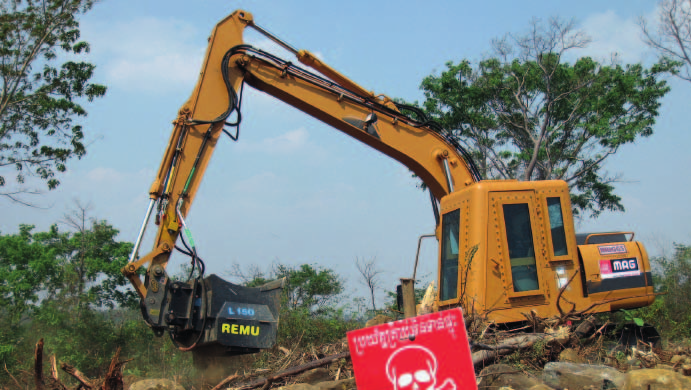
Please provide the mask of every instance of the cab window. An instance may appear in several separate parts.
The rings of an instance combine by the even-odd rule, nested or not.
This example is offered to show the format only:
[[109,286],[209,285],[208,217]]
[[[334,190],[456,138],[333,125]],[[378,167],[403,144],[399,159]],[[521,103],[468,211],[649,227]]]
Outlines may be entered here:
[[561,205],[561,201],[559,197],[552,197],[547,198],[548,210],[552,242],[554,256],[563,256],[568,254],[564,227],[563,216]]
[[441,264],[440,265],[441,276],[440,281],[440,300],[442,301],[457,298],[458,270],[459,238],[460,214],[460,210],[456,210],[443,215],[442,222]]
[[527,203],[521,203],[519,204],[504,204],[503,208],[507,238],[513,284],[515,292],[519,292],[535,290],[539,289],[533,239],[530,217],[529,207]]

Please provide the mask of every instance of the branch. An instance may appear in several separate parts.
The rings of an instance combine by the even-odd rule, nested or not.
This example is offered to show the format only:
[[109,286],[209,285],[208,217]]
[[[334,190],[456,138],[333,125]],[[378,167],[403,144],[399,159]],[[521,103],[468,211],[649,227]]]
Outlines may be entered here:
[[91,380],[88,378],[81,372],[73,366],[63,362],[61,365],[61,369],[79,381],[80,384],[88,390],[92,389],[94,387]]
[[27,202],[26,202],[14,196],[21,193],[25,194],[38,195],[42,193],[34,190],[30,191],[17,191],[9,193],[0,193],[0,196],[4,196],[8,198],[13,202],[21,204],[30,207],[40,209],[48,209],[51,207],[43,207]]
[[[37,55],[42,49],[45,42],[49,35],[53,33],[57,27],[57,25],[53,25],[52,27],[47,29],[45,33],[39,39],[35,41],[35,45],[31,52],[26,58],[24,62],[21,67],[21,69],[18,73],[17,81],[12,88],[11,88],[6,96],[9,97],[14,95],[19,84],[19,81],[23,79],[26,76],[24,74]],[[6,101],[0,107],[0,117],[3,115],[9,103],[10,102]]]
[[582,134],[582,140],[577,145],[573,153],[571,153],[573,157],[567,161],[570,161],[564,166],[564,171],[556,178],[562,180],[567,173],[570,168],[575,162],[579,161],[578,156],[586,143],[594,136],[589,135],[585,129],[583,129]]
[[230,382],[238,378],[239,376],[236,371],[236,373],[227,377],[222,381],[219,383],[214,387],[210,390],[221,390],[226,385]]
[[593,168],[593,167],[598,165],[603,161],[610,155],[615,154],[618,148],[619,147],[616,147],[612,150],[608,151],[602,156],[601,157],[590,164],[583,167],[575,173],[569,178],[564,180],[568,183],[572,181],[577,178],[584,173]]
[[307,363],[302,365],[296,366],[280,372],[268,378],[261,378],[252,382],[237,387],[236,390],[244,390],[253,389],[262,386],[266,386],[284,377],[298,374],[305,371],[332,363],[341,359],[350,357],[350,352],[344,352],[342,353],[328,356],[324,358]]
[[525,349],[532,347],[537,341],[543,341],[548,344],[558,344],[562,345],[570,339],[569,332],[558,332],[554,334],[545,333],[535,334],[527,334],[514,337],[504,340],[499,344],[493,347],[489,350],[478,351],[471,354],[473,365],[476,367],[482,366],[494,360],[499,357],[512,353],[513,351]]
[[17,387],[21,390],[24,390],[24,387],[20,385],[17,379],[11,374],[7,368],[6,362],[4,365],[4,368],[7,373],[14,382]]

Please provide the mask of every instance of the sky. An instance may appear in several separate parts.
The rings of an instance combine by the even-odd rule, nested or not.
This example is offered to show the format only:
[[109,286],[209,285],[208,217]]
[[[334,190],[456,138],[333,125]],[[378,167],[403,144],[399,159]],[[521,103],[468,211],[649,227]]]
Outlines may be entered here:
[[[28,208],[0,199],[0,234],[17,232],[19,224],[33,224],[41,231],[63,219],[77,201],[91,206],[91,217],[106,220],[120,230],[119,240],[134,242],[148,203],[148,191],[172,128],[171,121],[194,87],[209,34],[215,24],[236,9],[251,11],[257,23],[297,48],[306,49],[369,90],[410,101],[423,99],[419,86],[424,77],[442,71],[446,62],[468,59],[476,63],[490,54],[490,41],[505,34],[524,32],[532,18],[573,18],[594,41],[576,54],[608,61],[615,52],[618,61],[652,63],[656,56],[643,45],[636,20],[655,15],[654,1],[435,1],[255,1],[103,0],[81,19],[82,38],[91,44],[91,53],[84,59],[98,66],[93,81],[109,86],[106,97],[85,105],[89,115],[83,122],[88,144],[86,157],[70,161],[59,188],[32,199],[41,208]],[[347,278],[347,297],[365,296],[355,268],[356,259],[377,261],[384,289],[393,290],[398,278],[412,275],[418,236],[434,231],[434,219],[427,194],[418,189],[409,171],[400,164],[271,97],[245,89],[242,130],[239,143],[221,138],[187,219],[208,271],[226,277],[232,265],[270,267],[272,263],[311,264],[330,268]],[[607,172],[623,176],[616,187],[626,209],[625,213],[605,213],[596,220],[579,220],[577,231],[632,230],[653,255],[668,252],[674,242],[691,244],[689,195],[691,187],[683,172],[690,166],[691,83],[669,79],[672,91],[665,97],[653,136],[624,147],[606,163]],[[435,278],[437,242],[424,241],[419,274],[427,282]],[[277,52],[283,59],[291,57],[248,28],[246,42]],[[148,252],[154,230],[153,224],[142,252]],[[172,270],[186,259],[175,257]]]

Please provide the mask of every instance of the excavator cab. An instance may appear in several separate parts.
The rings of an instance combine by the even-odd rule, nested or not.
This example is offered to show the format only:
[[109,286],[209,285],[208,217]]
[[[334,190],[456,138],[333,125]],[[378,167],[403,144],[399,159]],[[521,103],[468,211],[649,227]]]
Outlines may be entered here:
[[488,311],[490,319],[500,324],[525,320],[524,312],[535,310],[539,316],[546,317],[560,314],[560,308],[598,312],[646,306],[654,300],[649,261],[643,245],[632,240],[633,233],[601,233],[582,236],[575,234],[568,187],[564,181],[545,181],[533,182],[483,180],[446,196],[440,201],[441,217],[440,229],[438,309],[446,309],[459,306],[482,313]]

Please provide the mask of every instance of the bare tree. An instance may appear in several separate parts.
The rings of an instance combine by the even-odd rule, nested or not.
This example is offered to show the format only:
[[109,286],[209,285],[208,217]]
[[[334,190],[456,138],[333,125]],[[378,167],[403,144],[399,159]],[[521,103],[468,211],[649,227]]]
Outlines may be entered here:
[[60,222],[72,228],[76,233],[74,237],[78,238],[78,243],[72,256],[73,269],[76,279],[76,306],[80,307],[87,283],[87,277],[88,267],[86,263],[87,259],[87,255],[90,251],[89,246],[95,244],[89,238],[86,233],[89,228],[89,222],[95,226],[96,220],[89,215],[93,208],[93,206],[90,202],[85,204],[77,199],[73,199],[74,205],[63,217],[64,219]]
[[248,285],[257,283],[261,284],[263,281],[267,281],[270,276],[265,272],[256,264],[252,264],[244,268],[240,266],[238,262],[232,264],[231,269],[226,272],[229,276],[238,280],[244,285]]
[[372,305],[372,309],[376,311],[375,298],[375,291],[380,288],[381,279],[378,277],[383,271],[377,268],[376,263],[376,256],[368,260],[356,258],[356,266],[363,279],[362,282],[370,291]]
[[661,56],[675,62],[678,62],[681,68],[675,75],[680,78],[687,81],[691,81],[691,0],[662,0],[659,5],[659,11],[657,17],[657,26],[652,31],[647,21],[643,18],[639,19],[639,24],[642,30],[646,44],[657,51]]

